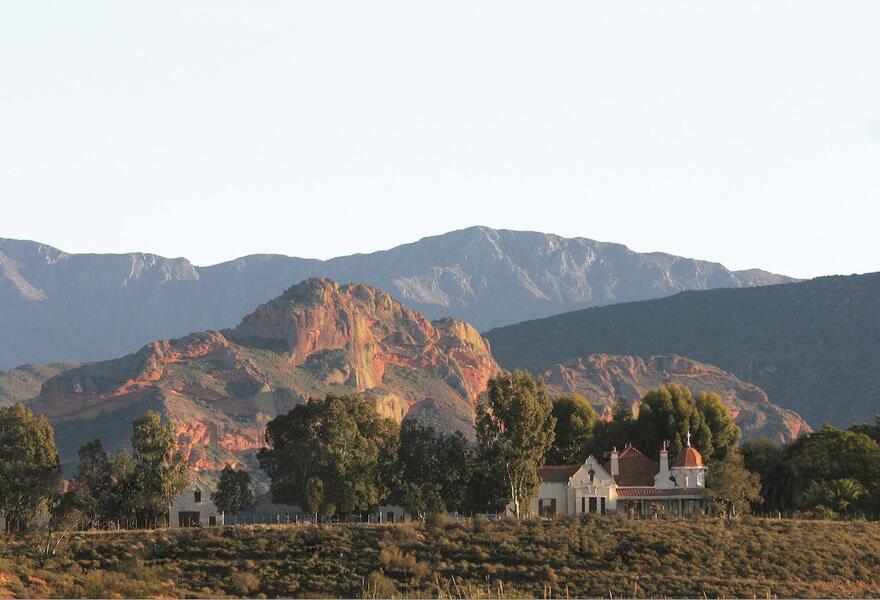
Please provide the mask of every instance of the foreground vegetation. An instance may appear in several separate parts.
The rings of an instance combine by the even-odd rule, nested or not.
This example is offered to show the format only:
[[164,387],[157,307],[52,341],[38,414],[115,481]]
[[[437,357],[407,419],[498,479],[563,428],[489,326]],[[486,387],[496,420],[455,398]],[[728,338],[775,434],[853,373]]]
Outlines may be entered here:
[[632,597],[880,597],[880,524],[865,522],[796,521],[746,518],[729,522],[721,519],[634,521],[613,517],[587,520],[434,522],[423,525],[309,525],[86,533],[75,535],[65,551],[44,561],[26,540],[0,542],[0,597],[137,597],[284,596],[359,597],[382,596],[455,597]]

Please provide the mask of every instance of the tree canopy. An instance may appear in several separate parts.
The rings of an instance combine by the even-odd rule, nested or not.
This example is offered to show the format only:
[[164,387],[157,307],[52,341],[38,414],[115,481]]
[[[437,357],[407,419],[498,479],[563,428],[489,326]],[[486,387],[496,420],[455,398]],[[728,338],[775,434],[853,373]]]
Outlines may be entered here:
[[133,431],[131,439],[134,463],[134,487],[137,491],[138,497],[137,511],[146,522],[156,524],[167,514],[168,508],[188,483],[188,466],[185,460],[178,454],[175,434],[171,423],[162,423],[161,417],[157,411],[150,411],[144,416],[134,421],[132,425]]
[[477,427],[477,436],[484,455],[494,466],[494,470],[503,480],[508,489],[517,518],[528,512],[530,499],[535,495],[540,484],[537,469],[542,466],[554,438],[555,419],[552,414],[552,405],[542,381],[536,381],[526,372],[518,371],[512,374],[504,372],[489,381],[486,402],[478,406]]
[[29,526],[41,506],[46,506],[48,502],[58,491],[61,478],[61,470],[52,427],[44,416],[37,417],[25,406],[19,404],[0,409],[0,510],[7,518],[7,526],[13,529],[24,529]]
[[582,396],[576,394],[572,396],[560,396],[553,399],[552,416],[556,419],[554,440],[547,454],[547,462],[554,465],[581,464],[589,455],[596,425],[599,420],[599,416],[591,404]]
[[237,470],[226,464],[220,475],[216,489],[211,495],[211,500],[220,511],[234,515],[253,507],[255,500],[252,478],[249,472],[241,469]]
[[760,503],[760,476],[746,469],[741,455],[734,449],[728,452],[723,460],[716,460],[710,463],[707,469],[707,477],[706,486],[711,498],[720,504],[728,515],[733,516],[749,511],[754,504]]
[[722,460],[739,440],[741,433],[729,412],[717,394],[702,392],[695,398],[687,387],[676,384],[667,384],[654,391],[649,392],[642,398],[635,426],[634,435],[643,451],[655,456],[664,441],[668,442],[671,453],[676,456],[686,445],[687,433],[691,434],[691,443],[709,460]]
[[391,496],[393,502],[400,504],[411,514],[425,518],[428,514],[450,511],[462,511],[465,506],[475,467],[476,453],[461,433],[448,433],[440,432],[416,419],[406,419],[401,425],[397,460],[394,478],[395,486]]
[[378,415],[374,402],[354,395],[339,396],[331,394],[322,399],[313,398],[269,422],[266,431],[266,446],[257,453],[260,464],[271,480],[270,488],[273,501],[304,506],[315,502],[317,483],[312,483],[307,494],[307,482],[312,478],[321,482],[321,511],[328,514],[365,510],[374,505],[388,493],[387,483],[380,476],[380,458],[399,435],[397,423]]

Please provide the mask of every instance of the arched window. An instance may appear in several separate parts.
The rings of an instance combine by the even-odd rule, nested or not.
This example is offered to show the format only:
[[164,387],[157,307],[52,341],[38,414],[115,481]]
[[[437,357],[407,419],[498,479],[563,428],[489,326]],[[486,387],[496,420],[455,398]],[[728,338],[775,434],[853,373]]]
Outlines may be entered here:
[[588,471],[589,481],[592,483],[594,481],[594,477],[595,473],[593,469],[591,469]]

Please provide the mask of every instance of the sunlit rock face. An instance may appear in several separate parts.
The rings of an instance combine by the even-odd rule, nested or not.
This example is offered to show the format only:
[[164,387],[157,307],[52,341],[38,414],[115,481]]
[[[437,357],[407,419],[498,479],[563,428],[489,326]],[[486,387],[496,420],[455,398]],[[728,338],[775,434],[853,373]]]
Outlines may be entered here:
[[445,430],[459,430],[472,437],[475,402],[489,379],[498,369],[488,345],[473,326],[450,318],[432,322],[382,291],[360,284],[339,285],[329,279],[309,279],[288,289],[282,295],[258,307],[234,329],[196,333],[182,338],[152,342],[129,356],[70,369],[46,381],[31,407],[51,420],[56,429],[63,460],[71,461],[81,443],[100,436],[110,449],[123,445],[130,434],[130,422],[150,409],[157,409],[173,422],[181,450],[195,468],[215,470],[227,464],[254,466],[254,452],[262,445],[265,422],[313,395],[356,392],[374,399],[381,414],[398,420],[415,415]]

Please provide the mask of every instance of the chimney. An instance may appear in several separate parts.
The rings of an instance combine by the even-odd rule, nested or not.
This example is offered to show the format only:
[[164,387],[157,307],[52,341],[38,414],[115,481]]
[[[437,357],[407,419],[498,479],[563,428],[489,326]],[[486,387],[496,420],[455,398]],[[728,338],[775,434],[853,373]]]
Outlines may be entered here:
[[619,474],[619,468],[618,453],[616,447],[612,447],[610,457],[610,465],[611,474],[614,478]]
[[670,480],[669,461],[667,448],[665,440],[661,446],[659,458],[659,471],[655,477],[655,487],[660,488],[667,488],[673,486]]

